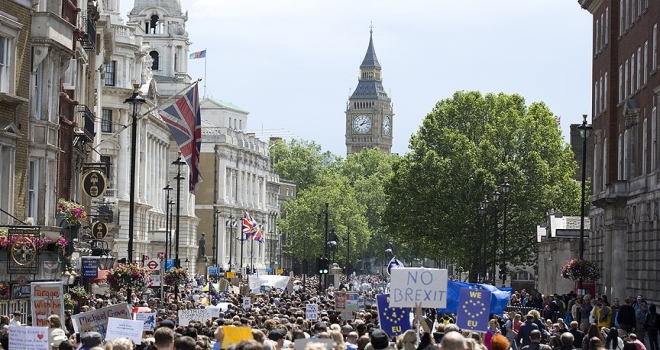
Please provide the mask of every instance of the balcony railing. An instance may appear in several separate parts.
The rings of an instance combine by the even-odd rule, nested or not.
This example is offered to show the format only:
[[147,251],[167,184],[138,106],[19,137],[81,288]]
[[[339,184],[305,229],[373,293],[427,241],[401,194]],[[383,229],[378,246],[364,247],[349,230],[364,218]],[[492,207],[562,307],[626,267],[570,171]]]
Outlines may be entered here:
[[83,131],[87,142],[92,142],[96,134],[95,131],[95,116],[93,112],[85,105],[78,105],[76,108],[78,114],[81,118],[76,119],[79,120],[82,118],[84,127],[82,131]]
[[33,41],[36,42],[57,46],[64,50],[70,51],[73,50],[74,30],[76,28],[67,21],[52,12],[34,12],[32,19],[32,31],[31,33]]
[[84,50],[91,51],[95,50],[96,38],[96,23],[93,17],[89,15],[88,11],[81,12],[80,20],[80,24],[78,34],[78,38]]

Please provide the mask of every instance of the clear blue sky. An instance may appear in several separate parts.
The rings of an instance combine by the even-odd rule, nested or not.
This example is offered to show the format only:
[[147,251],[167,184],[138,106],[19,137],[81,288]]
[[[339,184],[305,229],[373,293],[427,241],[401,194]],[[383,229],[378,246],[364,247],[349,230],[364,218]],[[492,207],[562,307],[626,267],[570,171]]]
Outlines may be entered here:
[[[192,43],[191,52],[207,49],[207,95],[239,106],[249,111],[248,130],[266,138],[271,135],[313,140],[337,155],[345,156],[345,110],[349,93],[357,86],[358,69],[368,46],[370,22],[374,27],[374,45],[383,70],[383,84],[392,99],[395,114],[393,122],[394,145],[392,151],[401,154],[408,152],[408,141],[437,101],[450,97],[456,90],[478,90],[484,93],[519,93],[529,102],[544,101],[561,120],[564,137],[567,141],[569,124],[581,123],[581,114],[591,114],[591,15],[580,7],[577,0],[481,0],[199,0],[181,0],[184,10],[188,10],[189,20],[186,27]],[[189,61],[189,73],[194,78],[204,77],[204,59]],[[133,5],[133,0],[121,0],[123,18]]]

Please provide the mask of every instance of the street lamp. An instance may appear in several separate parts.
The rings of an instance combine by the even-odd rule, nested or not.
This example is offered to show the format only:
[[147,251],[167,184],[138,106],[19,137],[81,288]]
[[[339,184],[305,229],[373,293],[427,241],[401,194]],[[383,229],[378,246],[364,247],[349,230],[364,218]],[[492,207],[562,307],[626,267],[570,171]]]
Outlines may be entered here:
[[479,273],[481,276],[482,282],[485,278],[485,271],[486,261],[485,257],[486,251],[485,237],[487,208],[489,203],[486,195],[482,201],[481,201],[477,211],[478,211],[481,219],[480,236],[480,246]]
[[232,271],[232,260],[235,260],[233,256],[234,237],[234,229],[237,225],[237,222],[231,213],[228,218],[225,222],[226,228],[229,228],[230,232],[229,246],[230,250],[229,255],[229,264],[228,271]]
[[174,178],[177,182],[177,208],[176,221],[175,244],[175,263],[177,268],[181,268],[179,257],[180,228],[180,220],[181,198],[181,188],[180,183],[184,178],[181,173],[181,166],[187,164],[181,157],[180,151],[177,158],[172,164],[177,166],[177,176]]
[[[131,114],[132,120],[131,127],[132,131],[131,146],[130,180],[129,201],[129,212],[128,235],[128,259],[129,263],[133,263],[133,249],[135,205],[136,160],[137,144],[137,116],[142,104],[147,101],[139,95],[139,84],[133,84],[134,89],[132,95],[123,102],[125,103],[129,103],[132,108]],[[127,292],[127,300],[131,301],[131,289],[129,288]]]
[[165,245],[165,249],[166,259],[170,257],[169,256],[167,250],[167,249],[169,245],[169,234],[171,222],[170,221],[170,204],[169,206],[170,199],[169,194],[170,196],[170,191],[174,189],[170,186],[170,182],[168,180],[167,186],[163,189],[166,193],[166,220]]
[[506,272],[506,252],[507,254],[506,246],[507,224],[507,202],[508,194],[512,186],[508,183],[508,179],[505,177],[503,182],[500,186],[503,194],[504,202],[504,206],[503,229],[503,258],[501,267],[502,283],[502,287],[504,287],[507,279]]
[[219,229],[218,220],[219,214],[221,214],[221,211],[217,210],[214,211],[213,232],[213,245],[212,247],[213,251],[213,255],[212,262],[213,266],[217,266],[218,262],[218,248],[217,244],[218,238],[218,227]]
[[[496,279],[495,274],[496,276],[497,254],[497,250],[499,230],[498,219],[498,211],[495,207],[494,214],[494,232],[493,249],[492,254],[493,252],[493,262],[492,277],[493,285],[496,285]],[[496,188],[491,195],[494,202],[497,202],[499,199],[501,194]]]
[[173,215],[173,211],[174,213],[173,207],[175,204],[174,200],[172,198],[168,198],[169,216],[169,228],[167,234],[168,239],[169,243],[167,247],[166,248],[166,257],[167,259],[171,259],[172,249],[172,237]]
[[[584,240],[585,232],[584,234],[585,216],[585,197],[586,175],[586,164],[587,144],[587,140],[592,129],[592,125],[587,123],[587,116],[585,113],[583,116],[583,123],[577,127],[580,131],[580,135],[583,140],[582,169],[581,199],[581,219],[580,234],[579,253],[579,257],[581,260],[584,259]],[[583,282],[581,278],[579,279],[578,294],[584,294],[583,286]]]

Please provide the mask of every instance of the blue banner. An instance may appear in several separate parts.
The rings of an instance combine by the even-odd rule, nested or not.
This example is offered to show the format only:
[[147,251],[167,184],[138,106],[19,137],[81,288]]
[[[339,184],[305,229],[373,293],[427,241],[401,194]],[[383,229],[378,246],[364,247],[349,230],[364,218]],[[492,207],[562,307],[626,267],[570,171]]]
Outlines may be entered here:
[[465,288],[461,288],[459,295],[459,305],[456,323],[458,327],[464,330],[482,331],[484,332],[488,330],[489,311],[491,299],[491,292],[486,290]]
[[458,311],[460,292],[460,288],[465,288],[481,290],[486,290],[491,292],[491,296],[489,313],[494,314],[502,315],[510,298],[511,292],[511,288],[499,288],[491,285],[483,284],[474,284],[449,280],[448,282],[447,295],[447,307],[444,309],[438,309],[438,313],[452,313],[456,314]]
[[82,277],[85,278],[98,278],[98,267],[99,259],[83,258],[82,259]]
[[390,294],[381,294],[376,296],[379,318],[380,328],[386,332],[391,336],[395,336],[403,334],[406,330],[411,329],[410,308],[403,308],[389,307]]

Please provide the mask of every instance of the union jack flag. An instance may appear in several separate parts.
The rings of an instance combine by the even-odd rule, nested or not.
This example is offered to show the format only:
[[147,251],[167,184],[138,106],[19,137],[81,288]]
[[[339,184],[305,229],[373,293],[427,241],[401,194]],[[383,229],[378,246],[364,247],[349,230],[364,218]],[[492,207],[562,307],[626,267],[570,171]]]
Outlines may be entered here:
[[194,86],[190,89],[174,103],[160,112],[160,116],[167,125],[178,145],[182,155],[185,159],[190,169],[190,177],[189,191],[194,194],[198,184],[202,180],[199,165],[202,136],[201,131],[201,116],[198,89],[198,84],[195,82]]
[[257,223],[253,220],[250,214],[246,211],[245,210],[242,225],[242,231],[243,235],[251,237],[254,233],[257,227]]
[[255,230],[251,237],[252,239],[262,243],[264,242],[264,237],[261,229],[261,225],[257,225]]

